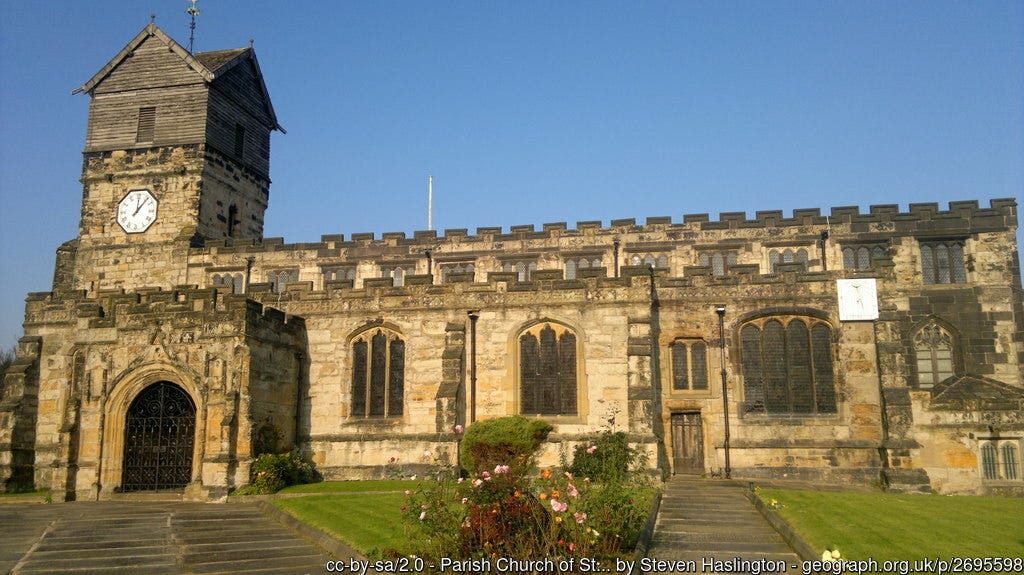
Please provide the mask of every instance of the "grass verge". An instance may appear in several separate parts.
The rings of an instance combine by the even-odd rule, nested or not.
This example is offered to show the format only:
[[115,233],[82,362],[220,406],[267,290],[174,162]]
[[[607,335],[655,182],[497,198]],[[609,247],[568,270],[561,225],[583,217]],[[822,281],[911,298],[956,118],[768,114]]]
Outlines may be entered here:
[[368,557],[379,557],[381,551],[393,548],[403,552],[408,539],[404,532],[401,507],[406,503],[407,499],[403,492],[390,493],[372,493],[320,495],[272,500],[273,505],[300,520],[330,534]]
[[882,493],[851,493],[765,489],[760,491],[760,498],[768,504],[774,499],[782,506],[775,510],[815,549],[838,548],[845,559],[895,559],[918,560],[925,558],[980,557],[1024,557],[1024,532],[1021,528],[1021,519],[1024,515],[1024,499],[995,497],[886,494]]

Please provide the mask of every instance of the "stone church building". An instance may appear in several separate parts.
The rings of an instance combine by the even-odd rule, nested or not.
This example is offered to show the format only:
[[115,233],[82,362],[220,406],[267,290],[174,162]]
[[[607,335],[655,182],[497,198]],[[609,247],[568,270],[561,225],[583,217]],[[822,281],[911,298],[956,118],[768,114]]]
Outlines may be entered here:
[[111,498],[128,491],[177,490],[190,499],[218,498],[249,481],[249,466],[258,453],[298,448],[328,479],[381,477],[394,459],[411,466],[423,463],[423,451],[455,452],[454,425],[511,414],[541,417],[555,425],[539,463],[550,466],[602,431],[623,431],[647,454],[652,472],[879,485],[895,490],[1024,494],[1024,305],[1016,241],[1017,205],[1013,199],[914,204],[906,212],[893,205],[794,210],[788,218],[780,211],[617,220],[403,233],[324,235],[319,242],[291,244],[262,236],[270,186],[270,137],[280,127],[252,47],[192,54],[150,23],[77,91],[90,96],[79,234],[58,248],[52,290],[27,296],[24,329],[14,365],[4,374],[0,402],[0,486],[50,488],[55,500]]

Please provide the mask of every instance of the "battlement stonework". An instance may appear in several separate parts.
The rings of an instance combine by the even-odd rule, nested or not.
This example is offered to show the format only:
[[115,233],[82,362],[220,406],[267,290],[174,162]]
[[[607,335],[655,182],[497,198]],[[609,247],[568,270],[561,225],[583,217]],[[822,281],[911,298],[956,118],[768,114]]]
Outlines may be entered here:
[[297,449],[328,479],[383,477],[398,463],[411,472],[428,463],[422,454],[455,454],[457,425],[513,414],[544,418],[555,426],[538,463],[554,466],[603,431],[626,432],[654,475],[684,474],[873,485],[896,491],[1024,494],[1024,299],[1016,240],[1017,204],[1011,199],[922,204],[832,208],[721,214],[582,222],[423,231],[324,235],[319,242],[289,244],[263,235],[263,216],[269,201],[269,137],[279,127],[251,48],[192,55],[151,24],[81,89],[94,98],[83,167],[82,224],[77,237],[58,247],[52,292],[29,294],[17,361],[4,375],[0,406],[0,482],[4,489],[47,487],[57,500],[112,498],[131,491],[172,490],[193,499],[219,498],[250,481],[250,465],[259,454]]

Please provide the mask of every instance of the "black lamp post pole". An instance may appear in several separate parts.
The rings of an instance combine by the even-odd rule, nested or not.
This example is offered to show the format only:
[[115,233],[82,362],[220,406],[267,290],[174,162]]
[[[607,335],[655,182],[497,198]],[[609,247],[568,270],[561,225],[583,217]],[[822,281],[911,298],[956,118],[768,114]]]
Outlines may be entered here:
[[725,358],[726,345],[724,333],[724,317],[726,309],[724,305],[719,305],[715,307],[719,318],[720,348],[721,377],[723,401],[724,425],[724,444],[725,466],[725,479],[731,479],[730,451],[730,437],[729,414],[727,386],[727,372]]
[[477,377],[476,370],[477,366],[476,355],[476,333],[477,321],[479,318],[479,310],[473,310],[466,312],[471,322],[470,329],[470,352],[471,356],[470,361],[470,423],[475,423],[476,403],[476,387]]

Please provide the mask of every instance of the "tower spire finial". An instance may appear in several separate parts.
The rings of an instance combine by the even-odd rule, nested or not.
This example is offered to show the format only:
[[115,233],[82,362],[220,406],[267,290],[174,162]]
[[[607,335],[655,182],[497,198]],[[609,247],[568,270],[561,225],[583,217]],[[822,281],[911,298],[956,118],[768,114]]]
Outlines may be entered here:
[[194,33],[196,25],[196,17],[201,13],[197,7],[198,0],[187,0],[191,5],[186,11],[191,17],[190,30],[190,34],[188,50],[190,53],[194,51]]
[[151,13],[151,24],[155,24],[156,13]]

